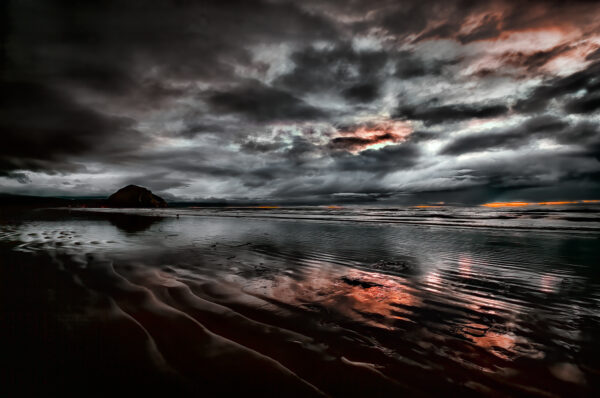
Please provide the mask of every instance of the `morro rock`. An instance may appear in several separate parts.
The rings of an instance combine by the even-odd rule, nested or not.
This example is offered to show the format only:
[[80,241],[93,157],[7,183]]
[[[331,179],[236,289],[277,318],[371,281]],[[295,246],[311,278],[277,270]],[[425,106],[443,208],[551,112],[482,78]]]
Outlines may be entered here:
[[167,207],[167,203],[163,199],[156,195],[155,195],[148,189],[134,185],[129,185],[123,188],[122,188],[110,196],[107,201],[108,206],[112,207],[127,208],[162,208]]

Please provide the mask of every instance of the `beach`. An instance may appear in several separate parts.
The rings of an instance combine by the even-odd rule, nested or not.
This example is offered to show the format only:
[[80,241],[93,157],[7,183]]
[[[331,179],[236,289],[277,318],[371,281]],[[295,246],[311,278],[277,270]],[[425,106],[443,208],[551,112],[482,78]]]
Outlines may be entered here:
[[516,209],[327,209],[166,209],[156,210],[70,209],[32,210],[20,214],[4,213],[0,227],[1,338],[6,347],[2,356],[3,389],[22,393],[106,395],[121,393],[228,396],[245,394],[267,396],[592,396],[598,393],[600,316],[600,223],[593,205],[575,207]]

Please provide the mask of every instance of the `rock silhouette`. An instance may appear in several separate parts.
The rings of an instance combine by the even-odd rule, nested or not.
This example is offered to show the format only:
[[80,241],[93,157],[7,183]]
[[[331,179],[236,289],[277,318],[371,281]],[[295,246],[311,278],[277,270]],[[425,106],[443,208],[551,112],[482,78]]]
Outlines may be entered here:
[[167,203],[163,199],[156,195],[155,195],[148,189],[134,185],[129,185],[123,188],[122,188],[110,196],[107,201],[108,206],[112,207],[131,208],[162,208],[167,207]]

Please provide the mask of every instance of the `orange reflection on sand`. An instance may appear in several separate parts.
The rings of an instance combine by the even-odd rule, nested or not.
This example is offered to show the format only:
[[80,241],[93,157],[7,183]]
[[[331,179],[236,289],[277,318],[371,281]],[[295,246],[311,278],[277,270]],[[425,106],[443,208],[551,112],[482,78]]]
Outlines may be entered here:
[[459,268],[458,268],[460,276],[464,278],[467,278],[471,276],[471,270],[472,260],[470,256],[466,255],[461,255],[459,259]]
[[[386,319],[395,319],[410,320],[399,313],[409,316],[413,313],[409,308],[421,305],[421,302],[406,285],[397,282],[392,280],[387,280],[380,286],[374,286],[366,289],[361,287],[352,286],[345,295],[354,299],[353,306],[354,310],[364,314],[377,314],[382,316]],[[370,324],[377,324],[377,326],[385,326],[380,323],[369,320]],[[389,305],[393,303],[401,307]]]
[[548,293],[557,293],[561,279],[556,276],[548,274],[545,274],[540,277],[540,285],[539,287],[541,292]]
[[475,323],[466,323],[461,330],[461,334],[466,337],[479,347],[483,348],[504,359],[510,359],[500,351],[494,349],[496,348],[500,348],[506,351],[512,351],[517,342],[516,336],[508,333],[506,334],[498,333],[488,326]]
[[268,283],[271,288],[265,293],[276,299],[295,306],[316,305],[325,308],[328,312],[333,311],[353,320],[373,326],[387,329],[394,328],[390,325],[398,319],[410,321],[411,307],[421,306],[421,301],[415,294],[414,288],[408,286],[402,278],[377,273],[354,270],[349,270],[343,274],[326,267],[315,267],[308,270],[300,280],[286,276],[282,276],[270,281],[261,280],[252,284],[256,286],[263,286]]
[[432,291],[435,292],[441,292],[442,281],[441,277],[437,271],[435,271],[427,273],[424,280],[426,285],[426,290]]

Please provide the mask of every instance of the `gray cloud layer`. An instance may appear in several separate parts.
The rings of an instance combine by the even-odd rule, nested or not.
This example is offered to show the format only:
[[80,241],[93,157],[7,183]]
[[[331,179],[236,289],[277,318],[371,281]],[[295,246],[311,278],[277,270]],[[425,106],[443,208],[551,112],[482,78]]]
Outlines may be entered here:
[[415,202],[450,199],[472,203],[497,199],[585,197],[600,196],[600,27],[600,7],[597,2],[499,1],[308,1],[262,0],[236,1],[74,2],[56,0],[43,2],[3,1],[0,98],[0,189],[7,192],[72,195],[106,194],[126,183],[140,183],[170,198],[245,200],[291,203]]

